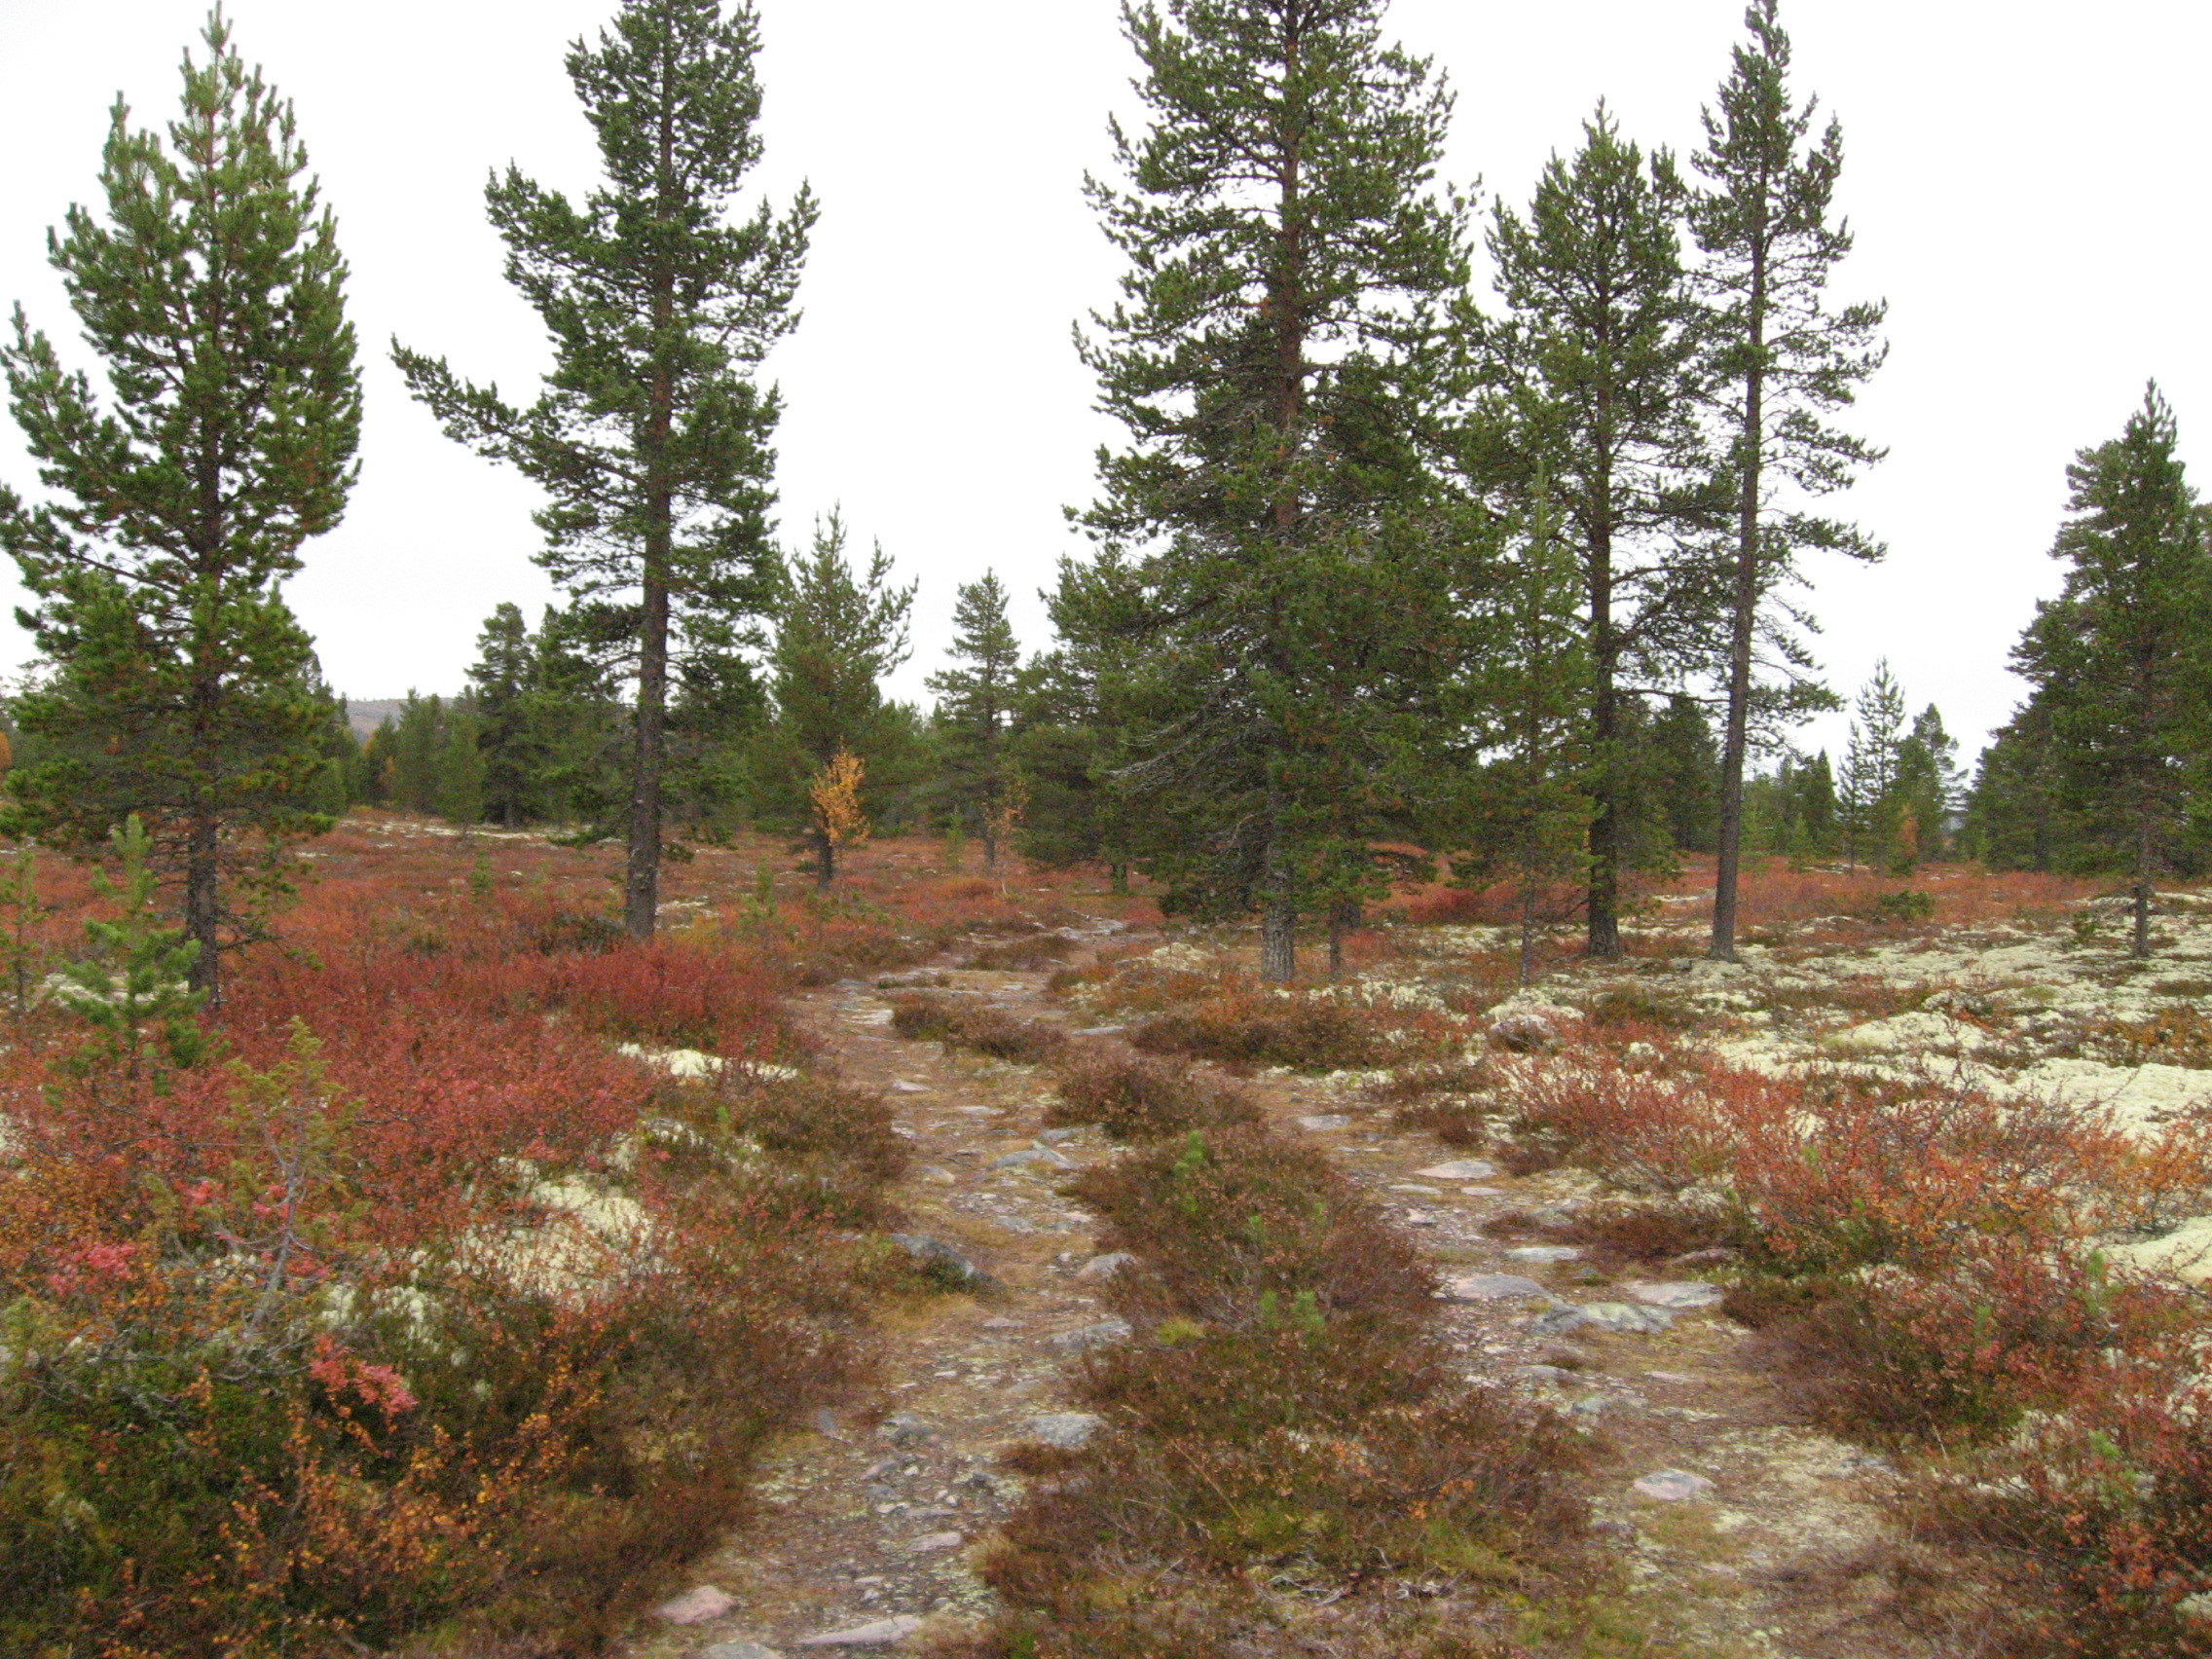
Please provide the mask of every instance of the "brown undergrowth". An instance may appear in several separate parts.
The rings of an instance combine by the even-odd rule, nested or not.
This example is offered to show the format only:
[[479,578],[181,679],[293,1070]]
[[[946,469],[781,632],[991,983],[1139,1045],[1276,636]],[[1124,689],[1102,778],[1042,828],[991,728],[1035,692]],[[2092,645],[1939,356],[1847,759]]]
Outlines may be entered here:
[[1953,1617],[1970,1601],[1989,1651],[2037,1659],[2113,1659],[2212,1653],[2212,1627],[2184,1604],[2212,1588],[2205,1502],[2212,1493],[2212,1430],[2198,1375],[2212,1329],[2206,1297],[2179,1283],[2112,1270],[2100,1245],[2155,1233],[2207,1207],[2212,1133],[2193,1120],[2131,1134],[2099,1110],[1987,1097],[1932,1082],[1833,1074],[1777,1078],[1736,1071],[1648,1030],[1625,1052],[1577,1040],[1560,1054],[1497,1062],[1496,1097],[1515,1133],[1499,1154],[1523,1167],[1571,1161],[1603,1175],[1621,1196],[1551,1230],[1635,1261],[1690,1254],[1733,1267],[1727,1311],[1755,1328],[1787,1400],[1837,1432],[1910,1453],[1920,1476],[1905,1501],[1918,1537],[1945,1554],[1948,1588],[1920,1600]]

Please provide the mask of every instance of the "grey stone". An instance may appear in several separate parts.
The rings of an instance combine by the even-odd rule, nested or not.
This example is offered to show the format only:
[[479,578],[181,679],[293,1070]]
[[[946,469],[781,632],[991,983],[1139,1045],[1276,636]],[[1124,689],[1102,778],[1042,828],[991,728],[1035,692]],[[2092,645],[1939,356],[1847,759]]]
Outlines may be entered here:
[[898,1643],[920,1629],[924,1621],[914,1615],[901,1615],[839,1631],[826,1633],[801,1639],[794,1645],[805,1648],[888,1646]]
[[1103,1037],[1121,1034],[1126,1029],[1125,1025],[1118,1024],[1108,1024],[1075,1030],[1072,1034],[1079,1037]]
[[1415,1171],[1416,1176],[1422,1179],[1452,1181],[1482,1181],[1494,1177],[1498,1172],[1494,1163],[1480,1160],[1456,1160]]
[[943,1241],[928,1235],[893,1233],[890,1240],[925,1269],[935,1269],[963,1283],[979,1284],[990,1282],[990,1277],[959,1251]]
[[1338,1131],[1349,1127],[1350,1118],[1340,1115],[1312,1115],[1301,1117],[1298,1121],[1302,1128],[1310,1132],[1323,1133]]
[[1661,1470],[1646,1475],[1632,1483],[1632,1490],[1643,1496],[1662,1502],[1679,1502],[1703,1497],[1714,1490],[1713,1482],[1693,1473],[1677,1470]]
[[696,1659],[784,1659],[779,1651],[753,1641],[719,1643],[702,1651]]
[[1093,1256],[1074,1275],[1078,1280],[1091,1281],[1107,1279],[1116,1275],[1120,1271],[1138,1260],[1132,1252],[1116,1251]]
[[1059,1413],[1039,1416],[1030,1419],[1024,1427],[1028,1438],[1056,1449],[1072,1451],[1085,1448],[1103,1424],[1103,1418],[1088,1413]]
[[904,1447],[918,1445],[936,1437],[937,1429],[925,1419],[911,1413],[899,1413],[885,1419],[876,1430],[877,1437],[897,1446]]
[[958,1183],[958,1176],[952,1171],[938,1165],[923,1165],[919,1172],[923,1178],[937,1184],[952,1185]]
[[1083,1130],[1075,1127],[1062,1127],[1044,1130],[1037,1138],[1041,1145],[1055,1147],[1062,1145],[1080,1135]]
[[701,1624],[724,1616],[735,1604],[734,1599],[716,1586],[698,1586],[654,1607],[654,1615],[667,1623],[682,1626]]
[[893,1092],[909,1095],[934,1092],[931,1087],[905,1080],[894,1080],[889,1087]]
[[1563,1386],[1580,1380],[1576,1373],[1560,1367],[1543,1364],[1528,1364],[1513,1368],[1510,1375],[1528,1381]]
[[1558,1032],[1549,1021],[1534,1014],[1514,1014],[1496,1020],[1490,1028],[1488,1035],[1492,1045],[1516,1052],[1547,1051],[1558,1047]]
[[848,1438],[839,1429],[833,1413],[829,1408],[818,1408],[813,1415],[813,1423],[817,1432],[828,1439],[842,1441]]
[[1052,1346],[1064,1352],[1076,1353],[1128,1340],[1134,1332],[1128,1321],[1117,1316],[1111,1316],[1104,1320],[1053,1336],[1051,1341]]
[[1690,1310],[1714,1306],[1723,1300],[1724,1293],[1720,1287],[1701,1280],[1630,1284],[1627,1288],[1634,1301],[1653,1307],[1676,1310]]
[[1456,1277],[1446,1281],[1447,1299],[1462,1303],[1537,1298],[1548,1298],[1549,1294],[1541,1284],[1521,1274],[1484,1273]]
[[1059,1169],[1071,1169],[1077,1166],[1072,1161],[1051,1147],[1030,1147],[1016,1150],[993,1160],[988,1166],[992,1170],[1044,1163]]
[[965,1535],[957,1530],[946,1530],[922,1535],[906,1541],[904,1548],[909,1553],[917,1554],[936,1553],[958,1548],[965,1542]]
[[1541,1338],[1564,1335],[1580,1329],[1593,1328],[1615,1334],[1661,1334],[1671,1329],[1674,1315],[1665,1309],[1622,1303],[1601,1303],[1578,1307],[1570,1306],[1555,1309],[1537,1317],[1529,1328],[1530,1335]]
[[1580,1260],[1581,1252],[1577,1247],[1558,1245],[1538,1245],[1512,1248],[1505,1252],[1506,1259],[1517,1262],[1547,1265]]

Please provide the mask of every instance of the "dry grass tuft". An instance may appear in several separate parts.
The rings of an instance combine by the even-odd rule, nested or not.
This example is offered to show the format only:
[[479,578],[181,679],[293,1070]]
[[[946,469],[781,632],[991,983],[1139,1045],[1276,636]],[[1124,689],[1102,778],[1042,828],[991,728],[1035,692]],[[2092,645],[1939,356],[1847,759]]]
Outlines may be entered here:
[[1256,1102],[1241,1090],[1200,1076],[1187,1062],[1167,1061],[1102,1049],[1072,1049],[1058,1062],[1058,1099],[1047,1112],[1049,1125],[1072,1126],[1096,1124],[1113,1139],[1126,1141],[1152,1140],[1197,1128],[1208,1129],[1257,1122],[1262,1114]]

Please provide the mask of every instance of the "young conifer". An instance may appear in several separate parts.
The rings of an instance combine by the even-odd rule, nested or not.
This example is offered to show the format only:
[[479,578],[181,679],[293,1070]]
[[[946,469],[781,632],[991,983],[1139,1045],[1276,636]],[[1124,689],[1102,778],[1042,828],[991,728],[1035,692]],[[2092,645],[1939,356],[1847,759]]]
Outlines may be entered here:
[[431,358],[393,345],[396,363],[453,438],[519,468],[551,497],[536,520],[547,540],[539,561],[575,598],[576,631],[634,682],[636,699],[626,820],[625,924],[635,937],[649,937],[656,921],[671,692],[694,658],[728,658],[747,622],[771,605],[776,565],[769,517],[780,396],[756,381],[767,350],[796,324],[793,299],[817,206],[804,187],[780,218],[766,205],[732,223],[728,208],[760,157],[757,16],[744,0],[725,18],[719,0],[627,0],[595,48],[575,43],[567,69],[597,135],[607,181],[578,207],[511,167],[486,189],[492,222],[508,246],[507,276],[544,319],[557,365],[536,404],[520,410]]
[[43,757],[9,776],[16,829],[79,849],[96,847],[130,815],[144,822],[147,866],[179,884],[193,988],[219,1002],[221,952],[256,933],[255,904],[280,887],[284,841],[328,827],[320,805],[331,703],[315,673],[312,644],[281,597],[305,542],[337,525],[354,478],[361,405],[353,332],[344,315],[345,264],[286,104],[240,58],[219,9],[205,25],[206,61],[184,58],[182,113],[163,134],[130,127],[129,106],[117,103],[101,169],[105,216],[75,206],[50,248],[87,341],[107,363],[107,401],[17,311],[15,343],[1,350],[15,415],[54,501],[30,507],[0,488],[0,539],[36,602],[26,618],[49,672],[14,712]]
[[996,869],[1002,800],[1009,787],[1009,739],[1019,669],[1019,648],[1007,612],[1008,593],[993,571],[974,583],[962,584],[957,591],[954,639],[948,653],[958,665],[931,675],[926,684],[941,698],[937,715],[946,781],[955,810],[979,825],[986,869]]
[[1433,186],[1452,100],[1427,64],[1382,43],[1383,0],[1129,0],[1122,12],[1151,124],[1138,135],[1113,130],[1123,188],[1090,180],[1089,199],[1127,265],[1121,303],[1095,319],[1085,355],[1128,444],[1101,457],[1102,496],[1087,521],[1103,545],[1125,549],[1138,594],[1123,641],[1143,723],[1126,775],[1166,828],[1150,862],[1180,907],[1224,914],[1262,912],[1262,975],[1278,982],[1293,976],[1299,911],[1335,903],[1344,857],[1371,844],[1412,744],[1409,703],[1433,688],[1446,581],[1433,569],[1424,445],[1453,394],[1436,313],[1466,281],[1464,208]]
[[2154,384],[2120,437],[2083,451],[2069,469],[2069,518],[2058,533],[2052,555],[2068,565],[2060,597],[2043,604],[2014,653],[2014,667],[2034,687],[2056,794],[2128,874],[2132,905],[2131,952],[2138,960],[2149,955],[2153,884],[2167,868],[2194,807],[2192,761],[2200,761],[2212,711],[2202,633],[2212,609],[2212,562],[2206,516],[2178,458],[2178,428],[2171,409]]
[[[1883,361],[1881,303],[1826,309],[1828,279],[1854,244],[1847,225],[1830,222],[1830,206],[1842,161],[1841,129],[1834,121],[1808,146],[1818,101],[1794,104],[1788,86],[1790,41],[1779,24],[1779,0],[1753,0],[1715,110],[1705,111],[1706,148],[1693,159],[1708,184],[1690,199],[1689,222],[1706,258],[1700,276],[1708,296],[1713,352],[1710,369],[1737,502],[1734,546],[1714,583],[1726,636],[1717,656],[1727,697],[1712,956],[1734,959],[1746,762],[1756,716],[1826,701],[1798,677],[1811,663],[1769,597],[1796,577],[1798,555],[1818,548],[1871,562],[1884,550],[1849,524],[1774,504],[1780,486],[1816,498],[1844,488],[1882,453],[1825,422]],[[1755,652],[1761,642],[1777,651],[1792,682],[1779,693],[1755,684]]]
[[910,732],[903,707],[886,702],[879,682],[910,655],[908,622],[915,587],[891,585],[891,560],[877,546],[864,574],[857,576],[845,556],[846,529],[836,514],[817,526],[810,553],[796,562],[780,612],[769,663],[773,719],[763,735],[756,768],[765,804],[801,827],[817,858],[816,876],[824,888],[833,881],[838,845],[814,809],[812,788],[841,755],[853,759],[852,787],[857,801],[864,783],[893,769],[881,763]]

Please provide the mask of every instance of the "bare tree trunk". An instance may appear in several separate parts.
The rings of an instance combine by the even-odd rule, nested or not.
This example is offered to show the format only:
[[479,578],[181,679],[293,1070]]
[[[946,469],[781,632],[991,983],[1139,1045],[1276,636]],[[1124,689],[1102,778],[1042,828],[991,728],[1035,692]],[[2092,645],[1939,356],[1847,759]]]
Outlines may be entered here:
[[835,872],[835,844],[827,831],[818,828],[813,834],[818,859],[817,866],[817,887],[827,891],[832,884]]
[[1735,961],[1749,712],[1755,623],[1760,597],[1760,492],[1763,458],[1764,328],[1767,281],[1764,225],[1754,238],[1749,301],[1750,365],[1746,372],[1745,405],[1737,458],[1741,469],[1737,557],[1732,604],[1726,728],[1724,737],[1715,888],[1710,956],[1715,960]]
[[[662,808],[669,607],[664,559],[647,550],[635,749],[625,887],[625,928],[632,938],[643,940],[652,939],[657,924],[658,875],[662,847]],[[666,523],[648,529],[648,535],[665,544]]]
[[1610,387],[1600,390],[1600,431],[1589,583],[1593,670],[1592,734],[1597,763],[1594,812],[1587,837],[1591,860],[1587,897],[1587,953],[1595,959],[1618,959],[1622,954],[1618,921],[1623,805],[1619,742],[1619,701],[1616,685],[1620,648],[1613,625],[1612,602]]
[[220,942],[219,818],[212,808],[204,805],[195,808],[188,827],[183,921],[185,935],[201,946],[187,976],[191,988],[206,993],[208,1009],[221,1006]]
[[1261,978],[1272,983],[1287,983],[1296,977],[1296,907],[1293,874],[1281,837],[1277,808],[1271,800],[1262,913]]
[[1340,900],[1330,908],[1328,928],[1329,977],[1332,981],[1341,979],[1345,967],[1345,940],[1347,933],[1358,926],[1363,918],[1360,903],[1353,899]]
[[2139,821],[2135,878],[2132,888],[2133,904],[2131,955],[2134,960],[2146,960],[2150,955],[2150,922],[2155,871],[2155,857],[2153,833],[2146,814]]

